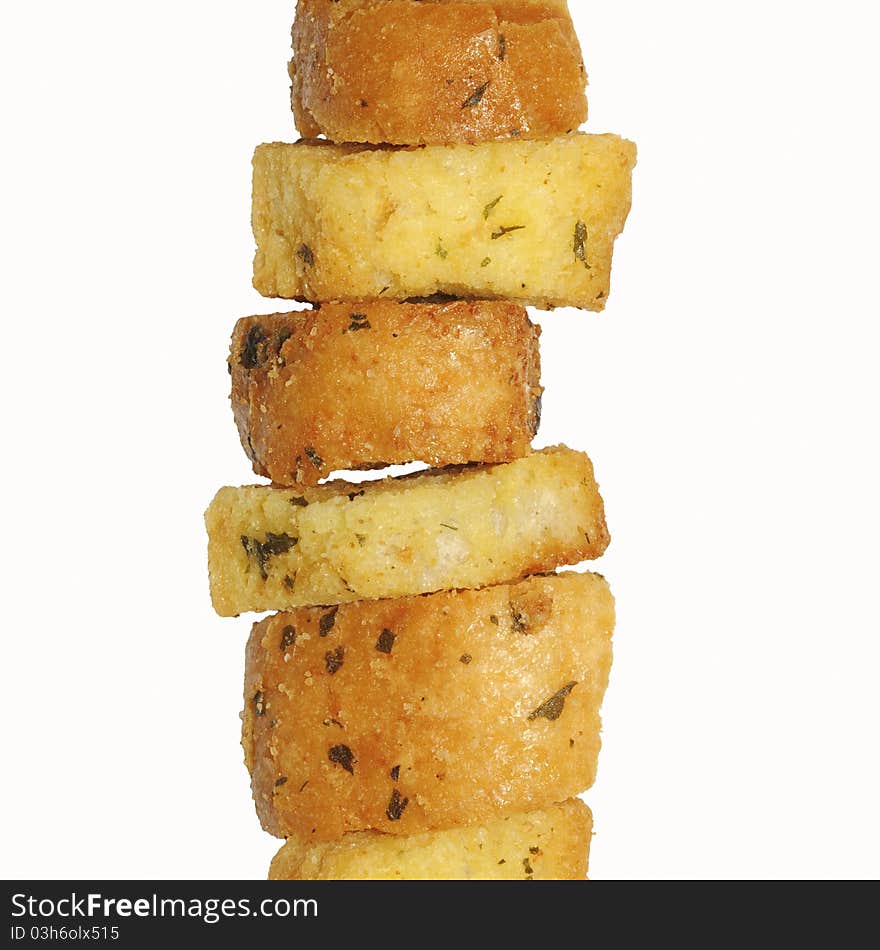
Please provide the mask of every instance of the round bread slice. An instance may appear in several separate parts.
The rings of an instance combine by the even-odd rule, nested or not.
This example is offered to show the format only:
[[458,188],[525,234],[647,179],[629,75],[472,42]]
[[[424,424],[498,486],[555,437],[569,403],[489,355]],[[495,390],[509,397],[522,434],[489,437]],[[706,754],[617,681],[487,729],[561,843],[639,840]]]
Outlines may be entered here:
[[600,707],[611,667],[614,602],[604,578],[595,574],[568,573],[528,578],[518,584],[280,613],[255,624],[247,647],[242,740],[258,814],[265,830],[281,838],[295,834],[309,841],[338,839],[345,832],[369,829],[400,835],[483,822],[491,818],[549,805],[575,795],[593,784],[600,744]]
[[540,417],[539,328],[530,322],[523,307],[503,302],[463,301],[418,304],[363,300],[354,304],[321,304],[320,309],[242,318],[234,329],[229,361],[232,407],[243,445],[257,472],[279,485],[312,485],[332,471],[381,467],[388,464],[422,461],[434,466],[508,461],[527,454]]
[[269,880],[586,880],[592,831],[592,816],[588,807],[576,798],[544,808],[488,820],[480,824],[402,837],[367,831],[350,833],[335,842],[312,843],[299,837],[290,837],[271,861]]
[[252,225],[257,244],[253,284],[260,294],[318,302],[328,300],[403,299],[441,294],[478,299],[507,299],[540,307],[571,306],[597,311],[603,309],[609,292],[613,245],[626,220],[631,200],[631,172],[636,160],[635,145],[617,136],[574,134],[547,140],[401,148],[338,145],[316,140],[260,145],[254,154]]
[[298,0],[292,35],[293,55],[290,65],[291,101],[297,127],[303,137],[325,136],[332,141],[404,144],[439,144],[513,138],[549,138],[575,129],[587,119],[586,78],[579,44],[564,0],[505,0],[498,2],[416,2],[412,0]]
[[[211,597],[216,611],[222,615],[410,595],[444,589],[481,587],[601,556],[609,541],[602,502],[587,455],[562,447],[553,447],[498,465],[443,469],[358,484],[338,480],[313,487],[286,489],[263,486],[225,487],[217,493],[206,514]],[[324,461],[307,453],[318,470]]]

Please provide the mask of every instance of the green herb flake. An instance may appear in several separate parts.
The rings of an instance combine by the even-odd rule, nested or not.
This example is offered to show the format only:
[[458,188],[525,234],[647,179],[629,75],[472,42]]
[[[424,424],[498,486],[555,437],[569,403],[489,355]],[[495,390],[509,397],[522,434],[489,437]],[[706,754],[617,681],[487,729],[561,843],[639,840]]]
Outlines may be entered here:
[[293,591],[294,590],[297,573],[298,572],[294,571],[293,575],[289,574],[285,574],[282,580],[284,585],[288,590]]
[[529,721],[533,721],[538,718],[545,718],[551,721],[559,719],[563,712],[566,698],[578,683],[575,681],[571,681],[565,685],[551,697],[540,705],[526,717]]
[[297,636],[294,626],[290,625],[287,625],[283,628],[280,643],[280,650],[282,653],[286,652],[289,648],[295,644]]
[[305,454],[315,469],[320,471],[324,465],[324,461],[311,446],[306,446],[304,449]]
[[389,774],[392,780],[396,782],[399,778],[400,769],[400,765],[398,764],[391,769]]
[[299,789],[299,793],[302,793],[306,787],[309,783],[309,779],[306,779],[302,784]]
[[448,255],[448,251],[444,248],[442,244],[442,240],[438,240],[437,246],[435,251],[436,255],[442,259],[446,259]]
[[268,579],[267,563],[272,557],[289,552],[298,542],[299,538],[283,533],[277,533],[267,532],[265,540],[261,541],[244,535],[239,538],[248,557],[256,561],[263,581]]
[[489,615],[489,619],[491,623],[497,626],[498,626],[500,621],[499,620],[498,616],[494,615]]
[[469,108],[475,106],[480,102],[489,86],[491,83],[491,79],[474,90],[461,105],[461,109]]
[[263,364],[265,360],[265,349],[266,335],[264,330],[259,324],[255,324],[248,330],[241,353],[239,362],[242,367],[249,370],[254,369]]
[[282,786],[287,783],[289,777],[285,776],[281,776],[275,781],[274,786],[277,788]]
[[266,532],[266,539],[263,543],[263,549],[268,557],[274,556],[289,552],[298,542],[300,538],[283,533],[278,533]]
[[363,547],[366,542],[366,536],[359,533],[354,533],[359,546]]
[[440,524],[442,528],[443,527],[453,531],[457,531],[459,530],[457,526],[447,523],[445,523],[441,522]]
[[409,801],[408,797],[401,797],[399,790],[395,788],[392,793],[390,801],[386,811],[386,815],[390,821],[396,821],[400,819]]
[[264,694],[262,690],[258,690],[253,697],[253,702],[256,716],[263,716],[266,710],[266,705],[264,699]]
[[340,646],[331,651],[327,651],[324,658],[327,671],[329,675],[335,675],[343,665],[344,661],[345,648]]
[[496,240],[508,234],[526,227],[522,225],[518,225],[514,226],[502,226],[491,234],[491,239]]
[[460,656],[459,660],[462,664],[466,665],[470,664],[473,658],[470,654],[466,653]]
[[383,629],[376,642],[375,649],[383,654],[391,654],[396,636],[389,628]]
[[315,260],[313,252],[307,244],[302,243],[295,254],[303,261],[306,266],[314,266]]
[[357,761],[349,747],[345,745],[340,744],[331,747],[328,751],[328,759],[332,762],[339,765],[352,775],[354,772],[354,765]]
[[481,268],[486,267],[491,262],[491,258],[490,257],[486,257],[481,261],[480,266]]
[[350,323],[348,329],[351,331],[366,329],[371,329],[371,325],[366,314],[360,313],[350,313]]
[[502,865],[506,863],[506,859],[503,858],[498,861],[498,866]]
[[498,195],[497,197],[484,206],[483,213],[483,218],[487,219],[492,211],[502,199],[504,195]]
[[579,220],[575,224],[573,240],[573,251],[575,259],[584,263],[585,267],[590,269],[590,265],[586,258],[586,251],[587,231],[585,223]]
[[321,617],[319,621],[319,637],[327,637],[335,625],[336,617],[339,609],[338,605],[331,608],[325,613]]
[[303,496],[299,496],[295,495],[290,498],[289,502],[292,506],[299,507],[304,507],[308,505],[307,499]]
[[523,859],[523,867],[526,875],[530,876],[534,875],[534,871],[531,865],[528,857]]
[[511,621],[513,631],[517,633],[529,633],[529,628],[528,618],[527,614],[511,605]]

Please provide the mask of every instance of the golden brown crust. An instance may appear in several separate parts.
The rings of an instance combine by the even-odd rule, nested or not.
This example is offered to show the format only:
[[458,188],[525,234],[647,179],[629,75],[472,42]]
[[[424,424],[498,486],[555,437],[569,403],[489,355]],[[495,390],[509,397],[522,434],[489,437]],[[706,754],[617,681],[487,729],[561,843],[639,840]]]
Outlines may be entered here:
[[305,137],[324,135],[332,141],[407,144],[438,144],[512,138],[549,138],[575,129],[587,119],[586,78],[579,44],[566,5],[535,0],[529,3],[457,2],[416,2],[412,0],[299,0],[292,35],[294,57],[290,64],[292,106],[298,130]]
[[349,831],[371,829],[401,835],[473,823],[550,804],[576,794],[593,784],[600,741],[599,709],[610,671],[614,606],[606,582],[599,575],[567,573],[474,591],[444,591],[425,596],[298,610],[269,617],[254,626],[247,648],[243,743],[259,817],[266,831],[281,837],[296,834],[313,841],[334,839]]
[[[232,407],[243,445],[257,472],[279,485],[312,485],[329,472],[420,460],[436,467],[473,462],[503,462],[525,455],[537,428],[540,400],[538,337],[540,332],[520,306],[501,302],[459,301],[434,305],[365,300],[354,304],[322,304],[320,309],[239,319],[233,334],[229,363],[232,380]],[[309,459],[306,449],[323,460],[319,471]]]
[[334,842],[312,842],[296,837],[289,838],[271,861],[269,880],[586,880],[592,831],[592,814],[584,803],[575,798],[544,808],[489,820],[479,825],[425,832],[407,837],[391,836],[376,832],[353,832]]
[[442,293],[457,297],[512,300],[541,307],[570,306],[601,311],[609,294],[612,250],[629,212],[635,147],[617,136],[574,134],[544,141],[515,141],[415,148],[340,146],[321,141],[259,145],[254,156],[252,225],[258,248],[254,262],[254,286],[262,295],[309,300],[405,299]]
[[210,583],[213,605],[220,615],[417,594],[443,589],[470,588],[503,582],[602,555],[609,541],[602,502],[587,455],[562,447],[552,447],[500,465],[446,469],[356,484],[339,480],[312,487],[286,489],[258,486],[221,488],[206,513]]

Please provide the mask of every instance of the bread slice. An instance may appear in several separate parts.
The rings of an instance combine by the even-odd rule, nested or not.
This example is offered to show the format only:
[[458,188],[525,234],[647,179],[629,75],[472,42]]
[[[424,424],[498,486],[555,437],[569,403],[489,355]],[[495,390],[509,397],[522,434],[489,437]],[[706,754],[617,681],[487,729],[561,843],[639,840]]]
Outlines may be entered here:
[[[510,460],[528,454],[540,413],[538,329],[521,306],[501,302],[463,301],[433,304],[402,304],[390,301],[371,301],[352,304],[322,304],[320,309],[245,318],[236,323],[229,360],[233,411],[245,450],[253,462],[255,472],[280,485],[312,485],[331,472],[419,460],[434,466]],[[318,468],[309,457],[322,460]]]
[[347,832],[370,829],[398,835],[483,822],[493,817],[549,805],[587,789],[594,781],[600,742],[600,707],[609,676],[615,605],[605,580],[596,574],[562,573],[474,591],[443,591],[425,596],[299,610],[271,616],[254,626],[247,648],[242,741],[258,814],[265,830],[281,838],[295,834],[309,840],[332,840]]
[[310,843],[298,837],[290,837],[271,861],[269,880],[586,880],[592,831],[592,816],[588,807],[577,798],[543,808],[488,820],[481,824],[402,837],[367,831],[351,833],[334,842]]
[[340,481],[297,490],[255,486],[220,489],[206,512],[211,597],[216,611],[222,615],[424,593],[445,588],[472,588],[506,581],[602,555],[609,541],[603,506],[587,455],[557,446],[500,465],[436,471],[357,484]]
[[460,297],[505,298],[541,307],[570,306],[601,311],[609,294],[612,248],[629,212],[635,146],[616,136],[575,134],[544,141],[521,141],[395,149],[310,142],[260,145],[254,155],[253,226],[257,249],[254,265],[254,286],[262,295],[311,300],[404,299],[441,293]]
[[566,4],[557,0],[502,0],[498,2],[415,2],[411,0],[298,0],[292,35],[294,56],[290,64],[292,106],[298,130],[305,137],[324,135],[332,141],[407,144],[474,142],[508,138],[549,138],[575,129],[587,119],[586,78],[579,45]]

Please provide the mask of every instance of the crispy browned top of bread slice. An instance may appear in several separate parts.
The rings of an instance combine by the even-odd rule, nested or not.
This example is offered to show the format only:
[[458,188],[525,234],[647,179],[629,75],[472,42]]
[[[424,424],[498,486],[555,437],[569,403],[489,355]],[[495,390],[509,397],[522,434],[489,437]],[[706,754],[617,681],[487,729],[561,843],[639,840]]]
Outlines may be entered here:
[[458,301],[420,304],[361,300],[352,304],[322,304],[320,309],[242,318],[235,327],[229,359],[232,407],[243,445],[257,472],[280,485],[313,485],[333,471],[419,461],[435,466],[508,461],[527,453],[538,425],[540,404],[538,329],[521,306],[497,301]]
[[398,835],[482,822],[492,817],[544,806],[576,794],[593,784],[599,747],[599,709],[610,672],[614,603],[606,583],[600,575],[565,573],[471,591],[442,591],[431,595],[292,611],[269,617],[254,626],[247,649],[243,743],[257,809],[264,829],[278,836],[297,834],[311,840],[331,840],[350,830],[375,829]]
[[305,137],[324,135],[332,141],[407,144],[473,142],[513,138],[548,138],[576,129],[587,118],[586,77],[579,44],[565,3],[536,0],[529,2],[420,2],[413,0],[299,0],[292,32],[291,101],[298,131]]

